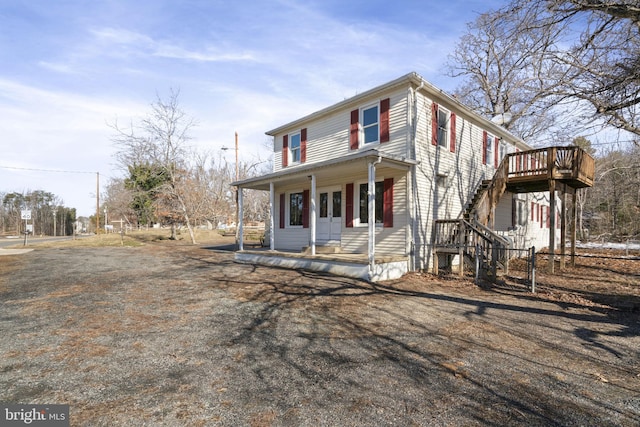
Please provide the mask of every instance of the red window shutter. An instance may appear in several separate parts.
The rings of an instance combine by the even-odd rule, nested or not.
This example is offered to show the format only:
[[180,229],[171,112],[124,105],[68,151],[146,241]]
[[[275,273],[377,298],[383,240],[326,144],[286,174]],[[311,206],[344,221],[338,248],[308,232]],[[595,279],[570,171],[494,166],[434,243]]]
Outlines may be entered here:
[[306,162],[307,144],[307,128],[303,128],[301,131],[301,141],[300,158],[300,162],[302,163]]
[[384,143],[389,141],[390,139],[389,118],[390,100],[391,99],[387,98],[380,101],[380,143]]
[[279,214],[279,228],[285,228],[285,194],[281,192],[279,199],[280,199]]
[[539,216],[540,228],[543,228],[543,222],[544,224],[543,218],[544,210],[542,205],[539,205]]
[[288,164],[288,135],[284,135],[283,138],[282,158],[282,166],[287,168]]
[[495,137],[494,148],[494,160],[495,168],[497,169],[499,165],[499,138],[497,137]]
[[302,217],[303,228],[309,228],[309,211],[310,211],[309,207],[310,203],[309,196],[310,193],[309,190],[303,190],[303,196]]
[[436,145],[437,147],[438,141],[438,121],[437,117],[438,113],[438,104],[434,102],[432,104],[431,124],[432,130],[431,141],[432,145]]
[[450,114],[450,152],[454,153],[456,149],[456,138],[457,140],[456,131],[456,114],[452,112]]
[[483,131],[482,144],[482,163],[486,165],[487,163],[486,150],[487,152],[487,132],[485,131]]
[[546,228],[550,228],[550,224],[551,214],[550,209],[547,205],[546,210]]
[[534,221],[534,214],[535,206],[535,202],[531,202],[531,221]]
[[353,207],[354,199],[354,184],[349,182],[346,186],[346,207],[345,218],[346,222],[345,227],[353,227],[353,211],[354,205]]
[[359,143],[358,139],[359,135],[359,110],[358,109],[351,111],[350,132],[350,149],[354,150],[358,149]]
[[393,227],[393,182],[394,182],[393,178],[388,178],[384,180],[383,206],[383,227]]

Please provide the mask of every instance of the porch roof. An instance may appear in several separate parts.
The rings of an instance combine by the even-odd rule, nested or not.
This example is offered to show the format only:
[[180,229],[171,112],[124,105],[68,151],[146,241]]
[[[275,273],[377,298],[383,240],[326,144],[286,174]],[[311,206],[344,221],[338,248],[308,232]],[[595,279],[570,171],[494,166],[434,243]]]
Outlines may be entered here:
[[232,182],[231,185],[241,188],[263,190],[268,191],[270,183],[283,183],[297,181],[301,179],[306,179],[310,174],[314,174],[322,178],[323,175],[334,177],[338,174],[344,173],[345,174],[353,172],[353,163],[361,162],[364,168],[371,161],[381,159],[380,166],[408,170],[413,165],[418,164],[418,162],[410,159],[402,158],[385,153],[376,148],[370,148],[349,155],[321,162],[301,165],[287,168],[283,170],[253,178]]

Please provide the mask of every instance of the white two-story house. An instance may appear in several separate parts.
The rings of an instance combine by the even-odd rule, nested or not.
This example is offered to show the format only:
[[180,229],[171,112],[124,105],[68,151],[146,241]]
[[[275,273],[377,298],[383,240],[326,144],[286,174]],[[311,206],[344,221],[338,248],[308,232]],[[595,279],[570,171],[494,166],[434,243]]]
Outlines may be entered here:
[[[531,152],[532,148],[497,124],[480,116],[415,73],[411,73],[267,132],[273,139],[274,158],[272,174],[233,183],[239,190],[239,203],[242,204],[242,189],[255,189],[269,191],[271,212],[266,252],[244,250],[241,239],[237,259],[248,262],[266,263],[328,271],[375,280],[395,278],[409,271],[430,269],[433,264],[435,221],[441,219],[461,219],[470,207],[481,184],[491,179],[508,154]],[[549,192],[511,193],[507,188],[491,206],[488,227],[508,237],[515,247],[546,246],[550,228],[558,225],[558,221],[551,221]],[[526,170],[540,168],[540,156],[511,158],[511,169]]]

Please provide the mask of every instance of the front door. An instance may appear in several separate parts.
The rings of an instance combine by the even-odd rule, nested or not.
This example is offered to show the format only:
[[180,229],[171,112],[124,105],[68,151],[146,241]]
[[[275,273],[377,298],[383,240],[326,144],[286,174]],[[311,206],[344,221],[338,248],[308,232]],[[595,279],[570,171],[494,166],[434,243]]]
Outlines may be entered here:
[[332,243],[339,242],[341,237],[341,229],[342,225],[341,221],[342,211],[342,193],[340,187],[332,188],[319,189],[317,193],[317,221],[316,240],[320,243]]

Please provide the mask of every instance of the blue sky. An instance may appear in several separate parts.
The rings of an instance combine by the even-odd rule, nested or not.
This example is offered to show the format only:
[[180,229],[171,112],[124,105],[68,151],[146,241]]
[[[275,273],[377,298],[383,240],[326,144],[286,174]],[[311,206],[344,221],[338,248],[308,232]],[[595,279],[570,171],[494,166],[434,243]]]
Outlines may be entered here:
[[[192,133],[194,144],[215,154],[224,146],[232,147],[236,130],[239,135],[241,161],[269,158],[264,132],[414,70],[441,89],[452,91],[458,83],[444,75],[443,65],[457,40],[477,14],[502,5],[502,1],[451,0],[446,2],[400,0],[393,2],[373,0],[257,1],[175,0],[109,0],[105,1],[43,0],[18,1],[0,0],[0,154],[0,192],[42,190],[61,196],[66,206],[76,207],[81,216],[95,213],[96,172],[100,172],[101,184],[122,173],[114,166],[111,121],[128,123],[144,116],[157,95],[165,98],[173,88],[180,91],[180,106],[199,123]],[[39,169],[92,172],[84,174],[43,172]],[[232,152],[226,151],[230,163],[234,161]]]

